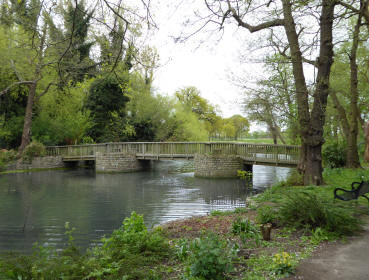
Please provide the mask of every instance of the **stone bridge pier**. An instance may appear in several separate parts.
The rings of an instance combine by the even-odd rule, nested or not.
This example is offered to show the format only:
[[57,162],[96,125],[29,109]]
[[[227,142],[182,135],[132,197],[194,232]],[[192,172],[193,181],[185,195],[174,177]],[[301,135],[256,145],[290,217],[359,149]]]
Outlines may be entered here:
[[244,170],[244,165],[242,159],[241,159],[235,155],[213,154],[195,154],[194,160],[195,174],[196,177],[215,178],[233,178],[237,177],[237,170]]
[[141,171],[146,169],[150,166],[150,161],[137,159],[135,153],[103,153],[97,152],[95,162],[95,168],[97,172],[128,172]]

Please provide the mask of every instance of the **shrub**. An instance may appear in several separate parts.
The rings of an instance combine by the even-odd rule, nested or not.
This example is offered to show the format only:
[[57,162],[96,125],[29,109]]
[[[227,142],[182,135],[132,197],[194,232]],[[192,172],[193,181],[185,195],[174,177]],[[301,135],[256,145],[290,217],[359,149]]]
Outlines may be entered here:
[[95,144],[95,141],[89,136],[84,136],[81,141],[82,144]]
[[4,150],[0,150],[0,171],[4,170],[6,166],[6,164],[16,159],[16,152],[13,150],[8,150],[2,149]]
[[215,280],[225,279],[225,275],[233,270],[232,260],[236,255],[236,249],[226,242],[222,240],[215,234],[209,234],[211,235],[196,239],[191,242],[182,242],[181,247],[180,245],[181,254],[179,254],[182,258],[187,260],[188,264],[186,272],[186,276],[191,279],[192,278]]
[[339,235],[351,234],[352,233],[360,228],[360,221],[352,215],[348,209],[343,209],[331,202],[322,199],[314,194],[303,192],[297,193],[297,192],[292,195],[288,195],[278,212],[279,217],[282,223],[302,228],[303,227],[307,227],[311,229],[315,229],[319,227],[328,231],[336,233]]
[[346,143],[341,141],[341,142],[336,141],[334,142],[328,142],[323,145],[322,155],[323,159],[323,164],[325,167],[334,168],[344,167],[346,164]]
[[163,259],[168,256],[170,249],[169,244],[162,234],[159,228],[148,231],[144,223],[143,216],[132,212],[131,217],[125,219],[121,228],[113,232],[110,238],[103,239],[103,244],[101,248],[95,248],[94,254],[94,258],[98,260],[94,266],[96,266],[95,270],[88,277],[95,277],[105,275],[102,279],[117,279],[118,277],[125,276],[129,279],[147,279],[148,275],[146,269],[150,265],[159,263]]
[[46,150],[45,146],[41,143],[34,141],[33,141],[25,148],[22,154],[22,159],[26,161],[30,161],[35,157],[43,156],[46,154]]
[[271,223],[275,222],[277,214],[276,215],[276,210],[274,210],[271,206],[267,205],[263,205],[257,209],[257,215],[256,219],[258,223],[263,224]]

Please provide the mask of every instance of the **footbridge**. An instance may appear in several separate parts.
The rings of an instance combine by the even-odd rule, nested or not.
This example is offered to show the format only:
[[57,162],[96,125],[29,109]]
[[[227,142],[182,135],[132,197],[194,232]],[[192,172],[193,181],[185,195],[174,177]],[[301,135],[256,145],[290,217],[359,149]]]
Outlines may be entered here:
[[230,174],[236,174],[237,169],[243,169],[252,170],[252,164],[291,167],[297,167],[300,149],[300,146],[282,145],[238,143],[228,142],[121,142],[119,143],[110,143],[81,145],[59,146],[50,146],[46,148],[47,156],[60,158],[64,162],[94,161],[97,171],[113,172],[114,171],[126,172],[142,170],[149,160],[177,160],[179,159],[194,160],[195,164],[195,175],[207,177],[231,177]]

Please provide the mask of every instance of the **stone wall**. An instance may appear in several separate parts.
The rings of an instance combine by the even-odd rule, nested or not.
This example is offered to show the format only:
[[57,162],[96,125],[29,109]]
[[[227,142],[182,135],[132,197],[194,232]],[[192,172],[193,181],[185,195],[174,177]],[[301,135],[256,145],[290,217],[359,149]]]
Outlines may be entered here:
[[112,153],[106,154],[100,153],[96,153],[96,158],[95,167],[97,172],[129,172],[140,171],[144,169],[149,165],[149,161],[141,160],[137,160],[135,154],[123,153]]
[[44,157],[35,157],[31,162],[23,161],[19,161],[9,164],[6,168],[6,170],[18,170],[37,169],[45,169],[60,168],[65,167],[63,160],[62,162],[62,157],[58,156],[46,156]]
[[196,154],[194,159],[195,173],[196,177],[223,178],[228,178],[237,177],[237,170],[243,170],[243,165],[242,160],[234,155],[225,155],[215,154],[211,155],[201,154]]

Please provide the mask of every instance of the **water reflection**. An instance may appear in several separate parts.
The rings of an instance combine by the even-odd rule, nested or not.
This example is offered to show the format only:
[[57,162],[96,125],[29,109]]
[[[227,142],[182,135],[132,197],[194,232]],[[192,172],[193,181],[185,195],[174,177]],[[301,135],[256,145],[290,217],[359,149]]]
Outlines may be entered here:
[[284,178],[290,169],[272,167],[254,166],[253,189],[246,188],[241,180],[211,179],[194,178],[193,172],[180,173],[189,170],[189,162],[165,161],[154,164],[150,171],[134,173],[106,174],[96,174],[92,169],[83,169],[64,171],[46,171],[42,172],[2,175],[0,179],[0,251],[13,250],[26,252],[30,251],[34,242],[62,247],[65,242],[64,233],[64,225],[67,221],[77,228],[75,233],[76,241],[79,245],[86,247],[104,235],[119,227],[123,219],[133,211],[144,214],[145,220],[148,226],[179,218],[205,214],[213,210],[222,210],[243,206],[246,198],[252,192],[259,192],[280,178]]

